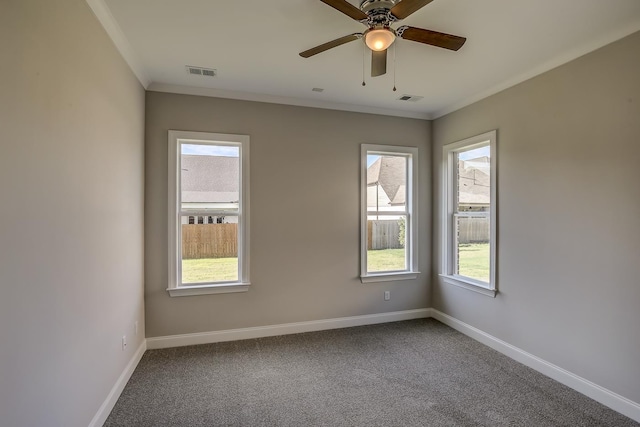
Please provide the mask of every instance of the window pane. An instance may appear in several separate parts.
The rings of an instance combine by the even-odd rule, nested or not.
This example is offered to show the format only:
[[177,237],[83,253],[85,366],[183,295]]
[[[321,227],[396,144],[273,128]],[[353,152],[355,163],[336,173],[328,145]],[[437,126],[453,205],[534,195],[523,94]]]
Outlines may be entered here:
[[367,211],[405,211],[407,190],[406,182],[407,172],[407,164],[408,158],[405,156],[383,155],[367,155]]
[[489,217],[465,217],[461,216],[456,218],[457,254],[457,269],[456,274],[489,283],[490,279],[490,222]]
[[469,211],[489,211],[490,201],[490,147],[486,146],[465,151],[459,152],[457,156],[457,162],[458,166],[457,171],[457,191],[456,210],[460,212]]
[[[457,190],[456,209],[457,213],[474,212],[490,212],[490,172],[490,146],[485,146],[459,152],[457,156]],[[490,279],[490,222],[489,217],[472,217],[458,216],[456,220],[456,239],[457,263],[455,273],[488,283]]]
[[182,244],[182,284],[205,283],[225,281],[238,281],[238,216],[198,216],[194,224],[189,216],[181,216]]
[[377,220],[375,215],[368,216],[367,225],[367,272],[403,271],[407,269],[407,256],[405,244],[406,228],[406,216],[379,216]]
[[[239,189],[240,185],[239,164],[239,147],[235,146],[199,144],[181,144],[181,198],[182,204],[181,209],[223,209],[237,213],[239,205]],[[205,217],[204,223],[208,223]]]

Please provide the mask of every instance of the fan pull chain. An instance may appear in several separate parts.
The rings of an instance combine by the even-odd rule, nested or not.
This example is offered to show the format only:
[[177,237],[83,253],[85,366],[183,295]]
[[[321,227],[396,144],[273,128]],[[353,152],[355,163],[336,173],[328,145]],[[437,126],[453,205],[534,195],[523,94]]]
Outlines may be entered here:
[[397,42],[393,47],[393,76],[394,82],[393,91],[396,91],[396,56]]
[[362,74],[362,86],[366,86],[365,79],[365,68],[366,54],[366,50],[364,42],[363,44],[363,49]]

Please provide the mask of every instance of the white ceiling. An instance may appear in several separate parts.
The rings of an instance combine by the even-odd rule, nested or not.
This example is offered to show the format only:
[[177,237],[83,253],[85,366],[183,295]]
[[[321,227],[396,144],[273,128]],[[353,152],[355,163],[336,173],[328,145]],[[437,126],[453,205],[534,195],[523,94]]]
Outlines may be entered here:
[[[358,40],[307,59],[300,58],[299,52],[350,33],[360,32],[366,27],[317,0],[87,0],[141,81],[152,90],[197,94],[425,118],[440,116],[575,58],[634,32],[640,30],[640,0],[436,0],[399,23],[467,37],[467,41],[460,51],[454,52],[404,40],[396,41],[396,78],[397,92],[393,92],[393,55],[390,49],[388,74],[375,78],[369,77],[369,51],[366,60],[366,87],[362,86],[363,44]],[[214,78],[188,75],[185,64],[217,69],[219,75]],[[423,100],[413,103],[396,100],[403,94],[423,96]],[[313,87],[325,89],[322,93],[312,92]],[[349,0],[356,6],[359,0]]]

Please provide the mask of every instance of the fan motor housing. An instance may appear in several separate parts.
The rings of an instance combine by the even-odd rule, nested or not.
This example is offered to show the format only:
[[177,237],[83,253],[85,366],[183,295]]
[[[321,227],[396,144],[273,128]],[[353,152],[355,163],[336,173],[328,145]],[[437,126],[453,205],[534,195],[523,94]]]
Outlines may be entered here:
[[378,9],[390,10],[394,6],[401,0],[363,0],[360,4],[360,9],[364,12],[368,14],[370,11],[374,11]]

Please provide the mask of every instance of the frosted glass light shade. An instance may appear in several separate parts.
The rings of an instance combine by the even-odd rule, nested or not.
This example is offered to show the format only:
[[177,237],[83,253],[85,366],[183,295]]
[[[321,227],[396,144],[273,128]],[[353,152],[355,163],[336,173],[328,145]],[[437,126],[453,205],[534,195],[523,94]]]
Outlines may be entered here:
[[384,51],[394,42],[395,38],[395,34],[391,31],[387,29],[375,29],[377,30],[372,30],[366,33],[365,38],[365,43],[371,50],[376,51]]

